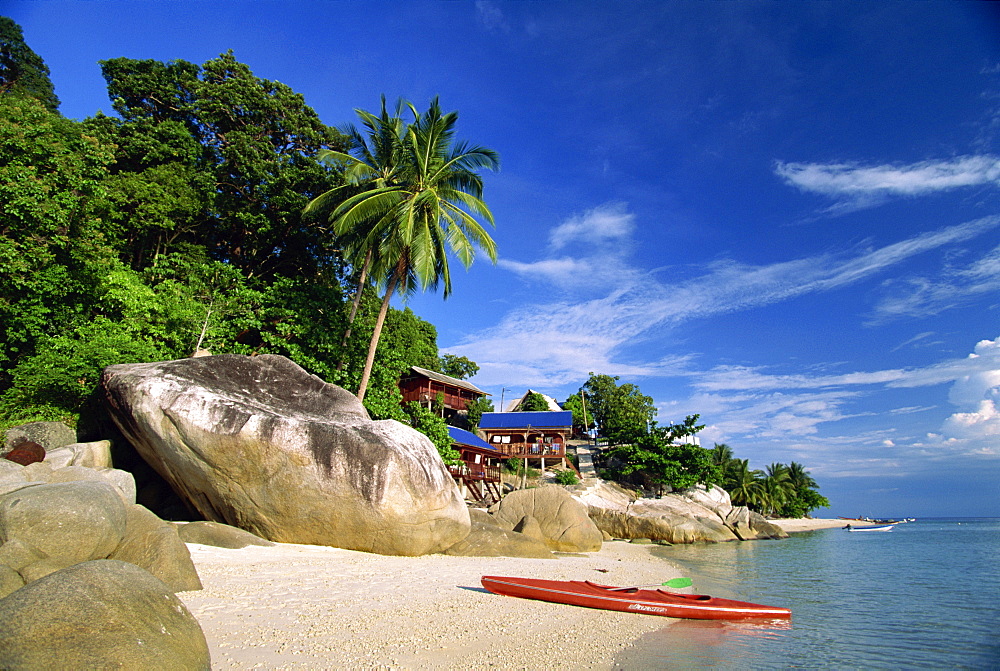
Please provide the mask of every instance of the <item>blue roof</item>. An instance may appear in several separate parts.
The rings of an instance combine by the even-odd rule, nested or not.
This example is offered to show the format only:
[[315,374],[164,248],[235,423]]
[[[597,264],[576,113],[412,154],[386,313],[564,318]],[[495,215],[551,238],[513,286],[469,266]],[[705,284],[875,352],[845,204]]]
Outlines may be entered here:
[[448,428],[449,434],[453,442],[474,447],[496,451],[496,449],[492,447],[486,442],[471,432],[456,427],[450,426]]
[[479,423],[481,429],[511,429],[572,427],[572,411],[540,411],[538,412],[505,412],[483,413]]

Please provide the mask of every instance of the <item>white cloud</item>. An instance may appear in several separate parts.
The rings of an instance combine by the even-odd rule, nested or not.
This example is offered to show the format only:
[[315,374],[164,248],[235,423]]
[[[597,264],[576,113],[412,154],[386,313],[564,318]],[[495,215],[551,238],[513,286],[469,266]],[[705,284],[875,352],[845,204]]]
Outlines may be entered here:
[[607,242],[629,239],[634,229],[634,215],[628,212],[626,204],[617,202],[600,205],[582,214],[571,217],[550,232],[550,244],[553,249],[558,250],[573,242],[599,245]]
[[884,294],[873,310],[872,323],[878,323],[901,317],[916,318],[937,314],[951,308],[960,306],[977,297],[1000,292],[1000,247],[996,247],[964,267],[948,267],[937,277],[911,277],[892,280],[882,285]]
[[[468,336],[448,349],[469,356],[482,366],[477,380],[484,384],[529,383],[506,375],[516,370],[532,371],[531,385],[541,387],[580,377],[590,371],[639,376],[663,374],[662,362],[622,361],[618,353],[626,346],[689,321],[775,303],[798,296],[835,289],[863,280],[918,254],[972,238],[1000,225],[1000,217],[989,217],[919,235],[881,248],[860,250],[852,254],[826,254],[757,267],[726,260],[709,265],[702,275],[673,284],[660,281],[655,274],[634,268],[623,255],[594,258],[550,258],[531,263],[506,260],[501,266],[537,283],[543,296],[553,287],[591,292],[587,299],[567,299],[522,306],[506,314],[496,326]],[[905,379],[903,372],[894,371],[861,372],[829,377],[775,380],[748,369],[728,369],[708,373],[704,389],[714,381],[722,389],[738,381],[749,389],[834,386],[844,384],[884,384]],[[624,230],[613,226],[605,230]]]
[[965,187],[1000,183],[1000,157],[989,155],[959,157],[951,160],[927,161],[903,166],[883,165],[867,167],[852,163],[827,164],[782,162],[775,163],[775,172],[788,183],[803,190],[834,197],[853,200],[879,198],[890,196],[913,196]]

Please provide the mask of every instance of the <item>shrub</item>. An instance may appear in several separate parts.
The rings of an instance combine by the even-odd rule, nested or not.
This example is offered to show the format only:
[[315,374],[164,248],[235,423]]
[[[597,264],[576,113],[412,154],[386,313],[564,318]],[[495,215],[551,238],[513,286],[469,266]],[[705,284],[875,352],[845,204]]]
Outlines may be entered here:
[[555,482],[562,485],[574,485],[579,483],[579,480],[575,472],[571,470],[562,470],[555,473]]

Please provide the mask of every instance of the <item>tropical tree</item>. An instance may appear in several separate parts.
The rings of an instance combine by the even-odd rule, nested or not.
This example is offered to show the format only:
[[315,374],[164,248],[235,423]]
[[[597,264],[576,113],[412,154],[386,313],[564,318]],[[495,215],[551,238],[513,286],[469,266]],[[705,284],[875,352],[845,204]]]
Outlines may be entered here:
[[549,407],[548,402],[542,394],[530,390],[525,396],[515,410],[522,412],[548,411]]
[[651,397],[643,395],[638,386],[630,383],[618,384],[619,376],[599,375],[591,373],[588,380],[581,389],[581,393],[585,393],[588,409],[600,427],[602,433],[612,443],[628,443],[647,433],[656,415],[656,410]]
[[469,426],[473,431],[477,429],[483,413],[488,412],[494,412],[494,406],[493,401],[484,396],[482,396],[468,402],[466,407],[467,411],[467,421]]
[[712,456],[713,462],[725,472],[725,471],[734,458],[732,449],[728,445],[715,443],[713,447],[712,452]]
[[37,99],[51,112],[56,112],[60,101],[55,94],[53,85],[49,77],[50,71],[43,61],[24,41],[22,28],[10,18],[0,16],[0,94],[11,93],[19,93]]
[[[364,399],[382,328],[391,299],[397,291],[405,296],[419,288],[425,290],[442,284],[445,299],[452,293],[448,255],[450,250],[467,268],[473,261],[478,247],[496,262],[496,245],[477,217],[494,225],[493,215],[481,198],[483,186],[478,170],[499,168],[498,155],[490,149],[454,141],[458,112],[443,113],[436,97],[424,114],[419,113],[411,103],[407,105],[414,118],[399,141],[399,163],[388,177],[368,178],[365,190],[344,200],[330,213],[336,233],[343,236],[356,234],[360,242],[352,247],[354,256],[372,249],[371,271],[385,291],[370,342],[357,396]],[[369,140],[373,145],[378,139],[369,129]]]
[[593,416],[587,407],[587,401],[582,392],[576,394],[570,395],[562,405],[563,409],[573,412],[573,423],[582,433],[586,433],[593,423]]
[[464,356],[448,354],[444,354],[439,359],[437,368],[439,372],[457,379],[465,379],[474,376],[479,370],[478,364]]
[[[359,195],[369,189],[383,189],[401,179],[400,171],[404,158],[404,148],[406,136],[406,125],[402,118],[403,100],[398,101],[394,112],[390,115],[384,94],[381,98],[381,110],[378,116],[361,109],[354,110],[363,123],[364,133],[351,123],[343,129],[349,139],[349,148],[347,153],[325,148],[316,155],[319,160],[343,166],[345,184],[325,192],[312,200],[304,210],[304,214],[324,213],[333,225],[336,221],[337,206],[349,197]],[[347,258],[355,260],[355,289],[341,345],[341,349],[346,349],[371,267],[380,248],[369,236],[377,218],[366,221],[356,221],[349,230],[340,231],[339,242]],[[343,370],[346,360],[342,357],[336,369]]]
[[760,493],[759,482],[763,474],[760,470],[750,469],[747,459],[733,459],[729,464],[726,474],[725,487],[730,494],[731,500],[734,505],[740,505],[754,508],[758,506]]
[[664,487],[676,489],[688,488],[700,483],[708,486],[721,481],[720,469],[712,462],[711,452],[691,442],[689,438],[705,427],[697,424],[698,414],[685,417],[684,423],[664,426],[652,426],[648,432],[637,436],[633,442],[616,446],[606,451],[607,457],[621,463],[620,474],[626,476],[637,472],[650,484],[656,486],[661,492]]

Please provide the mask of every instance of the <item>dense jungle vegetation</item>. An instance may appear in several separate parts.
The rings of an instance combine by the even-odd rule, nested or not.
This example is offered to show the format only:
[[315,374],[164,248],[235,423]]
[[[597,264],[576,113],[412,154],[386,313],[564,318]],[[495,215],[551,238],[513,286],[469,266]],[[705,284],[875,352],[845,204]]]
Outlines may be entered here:
[[[409,420],[400,403],[397,379],[412,364],[435,370],[455,365],[455,359],[439,359],[435,327],[406,309],[383,312],[385,338],[373,338],[385,285],[393,279],[383,260],[404,258],[420,241],[392,239],[393,248],[376,248],[367,279],[358,279],[366,242],[359,230],[364,221],[388,225],[377,207],[355,217],[353,231],[331,225],[333,209],[362,190],[365,176],[353,168],[347,157],[364,154],[363,138],[325,125],[300,95],[283,84],[257,77],[230,52],[202,64],[117,58],[100,62],[115,117],[98,113],[80,122],[62,117],[45,62],[24,43],[20,28],[8,18],[0,18],[0,412],[6,425],[49,418],[74,422],[91,401],[101,369],[110,364],[189,357],[199,347],[218,353],[283,354],[319,377],[354,391],[360,386],[370,342],[377,342],[364,401],[373,416]],[[439,262],[431,270],[403,266],[400,292],[434,285],[444,271]],[[394,152],[403,149],[407,132],[432,115],[415,112],[417,118],[399,127]],[[404,158],[397,157],[401,184],[407,177]],[[303,213],[312,200],[326,195],[322,203]]]

